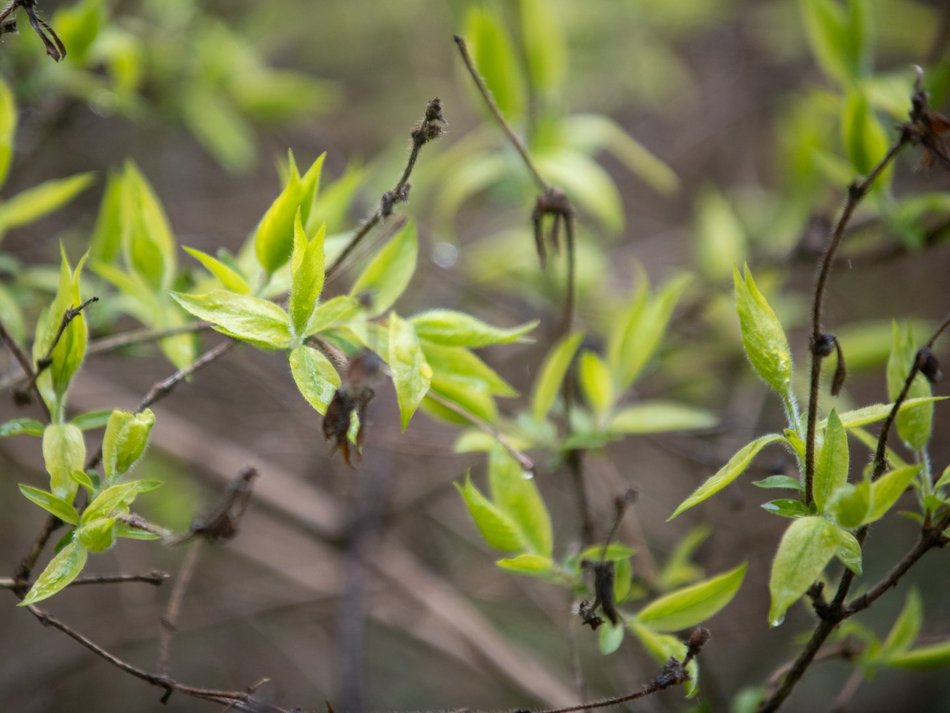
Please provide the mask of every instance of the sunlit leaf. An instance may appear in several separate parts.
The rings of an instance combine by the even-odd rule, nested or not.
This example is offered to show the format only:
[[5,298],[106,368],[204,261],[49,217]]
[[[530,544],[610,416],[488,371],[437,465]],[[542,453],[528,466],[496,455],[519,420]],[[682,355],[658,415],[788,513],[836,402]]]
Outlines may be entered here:
[[299,391],[313,408],[320,413],[324,414],[336,390],[341,384],[341,378],[331,362],[321,353],[317,350],[305,345],[295,348],[290,352],[289,361],[292,374]]
[[243,295],[221,289],[217,289],[205,294],[195,295],[173,292],[171,297],[194,316],[212,323],[221,331],[229,335],[262,347],[274,349],[286,348],[292,343],[287,313],[273,302],[249,295]]
[[671,632],[690,628],[699,624],[716,614],[730,602],[741,586],[747,567],[745,563],[726,573],[670,593],[657,598],[637,613],[637,620],[658,632]]
[[716,425],[719,419],[710,411],[670,401],[657,400],[644,402],[621,408],[609,422],[608,431],[626,434],[647,434],[677,431],[707,429]]
[[849,453],[847,437],[847,433],[836,412],[833,409],[829,416],[823,442],[815,468],[813,487],[813,497],[820,512],[824,512],[827,505],[833,493],[847,481],[849,469]]
[[463,498],[471,516],[486,542],[491,546],[500,550],[519,553],[525,551],[525,545],[518,527],[510,518],[490,501],[471,483],[471,479],[467,476],[464,485],[455,484]]
[[19,487],[21,493],[29,500],[61,520],[66,523],[74,525],[78,524],[79,520],[79,515],[74,506],[62,498],[58,497],[52,493],[26,485],[20,484]]
[[769,585],[771,597],[769,620],[771,626],[779,626],[784,620],[787,609],[802,597],[806,591],[820,576],[828,562],[837,552],[839,545],[835,525],[824,517],[812,516],[794,520],[784,534],[773,561]]
[[398,231],[383,248],[379,250],[357,279],[351,289],[350,294],[356,301],[365,306],[368,316],[373,317],[380,315],[390,308],[406,288],[415,270],[418,248],[416,229],[411,221]]
[[736,268],[734,276],[736,308],[739,316],[743,346],[751,364],[760,377],[785,400],[790,400],[792,364],[790,349],[784,330],[776,315],[755,283],[747,265],[742,276]]
[[389,327],[388,363],[390,367],[400,409],[402,429],[405,430],[414,412],[425,396],[433,377],[432,369],[427,362],[412,324],[402,319],[394,312],[390,314]]
[[560,390],[570,364],[583,338],[583,333],[575,332],[564,337],[549,351],[542,364],[535,380],[532,392],[532,415],[536,421],[544,420],[554,403]]
[[70,584],[81,572],[85,565],[88,555],[86,549],[76,542],[70,542],[52,559],[18,606],[26,606],[37,603],[54,595]]
[[540,321],[535,320],[513,328],[494,327],[468,314],[448,309],[433,309],[414,316],[410,320],[418,336],[422,339],[435,343],[450,346],[460,346],[475,348],[496,344],[508,343],[516,341],[535,328]]

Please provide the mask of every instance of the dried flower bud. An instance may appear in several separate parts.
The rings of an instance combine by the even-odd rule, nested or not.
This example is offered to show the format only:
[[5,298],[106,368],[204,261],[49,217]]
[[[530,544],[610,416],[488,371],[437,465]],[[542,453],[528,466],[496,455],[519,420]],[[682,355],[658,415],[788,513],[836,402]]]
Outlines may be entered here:
[[918,369],[932,385],[936,383],[942,378],[942,373],[940,369],[939,361],[930,348],[925,346],[919,349],[916,356],[916,364]]
[[810,341],[810,351],[816,356],[823,358],[829,356],[835,348],[836,338],[830,334],[822,333],[812,335]]

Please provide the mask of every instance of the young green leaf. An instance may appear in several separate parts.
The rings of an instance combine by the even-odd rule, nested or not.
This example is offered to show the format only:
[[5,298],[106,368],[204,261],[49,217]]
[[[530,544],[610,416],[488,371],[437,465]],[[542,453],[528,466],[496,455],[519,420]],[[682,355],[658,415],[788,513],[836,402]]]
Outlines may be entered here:
[[340,295],[318,304],[304,336],[310,336],[331,328],[340,324],[357,315],[361,310],[359,303],[352,297],[348,295]]
[[758,288],[747,265],[742,276],[736,268],[733,274],[734,278],[736,307],[739,318],[744,350],[754,369],[765,382],[785,400],[791,399],[790,388],[791,384],[792,364],[790,349],[782,326],[768,302]]
[[490,501],[472,484],[470,476],[466,476],[464,485],[455,484],[464,500],[470,515],[486,542],[494,548],[505,551],[521,553],[525,551],[526,545],[516,524],[499,508]]
[[704,575],[701,568],[691,562],[693,555],[711,533],[711,528],[705,524],[690,529],[677,544],[667,559],[657,578],[658,586],[662,592],[696,581]]
[[706,277],[718,282],[724,282],[732,275],[735,265],[740,264],[747,253],[747,241],[746,231],[730,202],[717,190],[710,186],[706,186],[699,195],[696,208],[696,257],[698,265]]
[[706,500],[730,484],[743,473],[757,454],[766,446],[773,443],[785,440],[783,436],[776,434],[769,434],[758,438],[749,443],[737,452],[718,472],[703,483],[686,499],[679,505],[667,520],[671,520],[686,510]]
[[615,397],[612,377],[608,366],[595,352],[585,351],[578,360],[578,378],[586,400],[598,418],[602,418],[612,408]]
[[575,332],[564,337],[549,351],[542,364],[534,385],[532,395],[532,414],[534,419],[539,422],[544,420],[554,403],[571,362],[583,338],[583,333]]
[[233,268],[220,260],[204,252],[194,248],[183,246],[184,250],[199,262],[218,280],[225,289],[238,294],[245,295],[251,294],[253,290],[245,278]]
[[847,437],[847,433],[836,412],[832,410],[829,416],[824,435],[824,441],[816,464],[813,487],[814,499],[820,513],[824,512],[834,492],[847,482],[849,469],[849,453]]
[[792,499],[777,499],[762,504],[761,507],[768,512],[778,516],[796,519],[813,513],[808,506],[799,499],[794,498]]
[[671,632],[690,628],[697,625],[716,614],[730,602],[741,586],[748,564],[743,564],[720,575],[659,597],[637,613],[637,620],[658,632]]
[[905,653],[916,639],[922,624],[923,615],[921,597],[916,589],[911,589],[908,594],[903,608],[878,652],[876,658],[887,663],[892,663],[895,657]]
[[630,547],[615,543],[611,543],[605,549],[602,544],[591,545],[572,558],[571,560],[579,563],[585,560],[592,561],[611,561],[616,562],[630,558],[635,554],[636,550]]
[[613,433],[636,435],[650,434],[676,431],[699,430],[714,427],[718,422],[718,418],[712,412],[685,404],[663,400],[656,400],[643,402],[622,408],[614,415],[609,424],[608,430]]
[[871,508],[863,524],[868,524],[876,521],[885,515],[912,483],[920,468],[919,464],[889,471],[871,484]]
[[[920,450],[925,447],[931,437],[934,408],[933,402],[926,402],[911,406],[909,400],[930,397],[932,392],[929,383],[923,375],[918,373],[911,384],[904,407],[897,415],[896,424],[899,436],[911,450]],[[895,400],[899,395],[910,372],[916,357],[916,349],[910,325],[903,328],[894,323],[892,330],[892,347],[887,366],[887,382],[889,399]]]
[[412,222],[408,221],[376,255],[359,276],[350,291],[350,296],[365,307],[369,317],[374,317],[383,313],[391,307],[406,288],[415,270],[418,248],[416,229]]
[[80,519],[80,524],[84,525],[98,519],[107,518],[117,515],[126,514],[131,504],[139,494],[152,491],[164,485],[161,481],[153,480],[137,480],[110,486],[101,492],[84,510]]
[[298,211],[294,227],[295,234],[292,258],[292,285],[288,306],[294,333],[298,335],[306,334],[323,288],[325,274],[324,265],[324,248],[325,226],[321,226],[312,238],[308,238],[304,230],[300,215]]
[[602,655],[608,655],[615,652],[621,645],[624,637],[625,627],[623,623],[619,622],[614,625],[608,622],[599,628],[598,632],[598,647]]
[[752,484],[759,488],[768,489],[790,489],[802,492],[804,488],[799,479],[784,475],[771,475],[761,481],[753,481]]
[[837,558],[856,575],[862,574],[862,548],[856,537],[846,530],[840,527],[836,527],[835,531],[835,535],[838,541],[838,548],[836,552]]
[[566,67],[566,44],[556,8],[544,0],[521,0],[520,4],[521,29],[528,74],[533,88],[542,93],[554,93],[561,87]]
[[17,118],[17,111],[14,96],[6,82],[0,80],[0,187],[6,182],[13,151],[13,144]]
[[840,526],[849,529],[854,529],[862,525],[866,520],[869,514],[871,506],[871,486],[869,481],[863,480],[855,485],[847,483],[842,486],[832,495],[826,509]]
[[500,110],[509,120],[518,121],[523,113],[525,104],[525,91],[521,69],[510,39],[503,25],[493,13],[477,5],[471,5],[468,10],[465,35],[469,42],[473,59],[477,68]]
[[837,552],[839,545],[835,524],[822,517],[812,516],[794,520],[784,534],[773,561],[769,585],[771,597],[769,620],[771,626],[779,626],[784,620],[787,609],[802,597],[805,592],[820,576],[828,562]]
[[103,437],[102,452],[103,471],[108,484],[128,471],[142,455],[147,445],[150,432],[155,420],[154,414],[149,408],[135,414],[119,410],[112,411]]
[[69,474],[74,470],[83,470],[85,465],[86,449],[82,432],[76,426],[69,424],[49,424],[44,431],[42,448],[46,470],[50,474],[51,492],[69,503],[75,496],[78,486]]
[[176,272],[175,241],[164,210],[153,189],[136,165],[131,161],[126,164],[122,182],[121,208],[120,212],[122,231],[121,243],[126,262],[133,272],[154,290],[164,291],[169,289]]
[[[872,111],[868,98],[864,90],[854,89],[847,94],[842,121],[843,143],[854,170],[860,175],[868,175],[873,168],[887,152],[889,143],[887,135]],[[883,184],[887,185],[890,181],[889,177],[892,172],[888,166],[888,171],[882,178]]]
[[45,426],[42,422],[31,418],[16,418],[0,424],[0,438],[24,434],[38,437],[44,435]]
[[890,657],[886,664],[891,667],[915,670],[930,670],[950,666],[950,640],[933,645],[916,648]]
[[[884,420],[893,408],[893,403],[888,404],[876,404],[846,412],[840,414],[840,419],[845,428],[850,430]],[[908,399],[903,402],[898,412],[899,416],[909,410],[919,406],[944,400],[948,397],[928,396]],[[827,426],[827,420],[821,420],[816,426],[820,431]]]
[[213,323],[223,333],[265,348],[274,349],[282,349],[290,346],[291,338],[287,313],[273,302],[249,295],[243,295],[221,289],[217,289],[202,295],[195,295],[173,292],[170,296],[187,311],[197,317]]
[[32,223],[42,217],[59,209],[88,187],[94,180],[94,173],[83,173],[63,179],[53,179],[24,190],[8,200],[0,204],[0,236],[11,229]]
[[483,382],[459,377],[449,374],[433,373],[430,385],[430,393],[451,402],[464,411],[466,416],[440,402],[434,398],[423,399],[422,405],[427,413],[450,423],[469,425],[472,421],[469,415],[490,424],[495,423],[498,418],[497,406],[488,386]]
[[75,525],[79,523],[79,515],[74,506],[70,503],[52,493],[29,486],[20,483],[19,488],[24,497],[53,515],[65,523]]
[[87,550],[78,543],[74,541],[66,545],[50,562],[38,578],[22,601],[17,605],[22,607],[37,603],[54,595],[70,584],[81,572],[85,565],[88,555]]
[[552,527],[549,513],[533,479],[526,478],[521,466],[504,450],[497,446],[490,451],[488,459],[489,485],[493,501],[521,530],[523,538],[528,545],[531,552],[550,557],[552,552]]
[[255,253],[259,264],[270,275],[290,259],[292,250],[295,218],[304,196],[304,187],[295,164],[291,161],[291,173],[284,188],[268,209],[258,225],[254,240]]
[[325,414],[328,406],[341,382],[340,376],[329,360],[317,350],[307,346],[300,346],[290,352],[289,363],[294,380],[300,392],[312,407],[321,414]]
[[390,314],[389,327],[388,363],[390,367],[400,409],[402,429],[405,430],[413,414],[425,396],[432,380],[433,372],[427,362],[412,324],[402,319],[394,312]]
[[116,538],[115,529],[116,519],[112,517],[100,518],[88,521],[77,529],[74,536],[77,542],[90,552],[97,553],[105,551],[114,545]]
[[538,554],[528,553],[524,553],[512,558],[504,558],[496,561],[496,565],[502,569],[519,574],[544,578],[549,578],[553,572],[554,564],[552,559]]
[[867,72],[867,51],[868,17],[860,0],[848,0],[846,9],[836,0],[800,0],[799,5],[803,15],[807,38],[818,63],[827,75],[841,84],[848,85],[856,82]]
[[539,322],[535,320],[513,328],[501,328],[490,325],[468,314],[446,309],[433,309],[414,316],[410,320],[420,338],[437,344],[475,348],[496,344],[508,343],[516,341],[535,328]]
[[110,417],[113,412],[112,409],[98,409],[79,414],[70,419],[68,423],[75,425],[83,431],[94,430],[102,428],[106,426]]
[[72,470],[70,475],[74,481],[85,488],[91,496],[97,489],[97,485],[86,471],[76,470]]
[[435,375],[448,375],[461,379],[477,382],[484,385],[489,393],[496,396],[511,397],[517,396],[517,391],[490,367],[471,351],[463,347],[455,347],[445,346],[422,340],[421,344],[426,360],[432,368]]

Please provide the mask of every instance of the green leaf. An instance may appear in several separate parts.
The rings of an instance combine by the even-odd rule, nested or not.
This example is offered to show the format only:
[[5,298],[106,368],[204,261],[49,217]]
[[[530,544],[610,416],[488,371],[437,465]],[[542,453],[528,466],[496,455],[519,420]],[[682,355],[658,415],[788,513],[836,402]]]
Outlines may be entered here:
[[607,622],[598,629],[598,647],[602,655],[608,655],[615,652],[621,645],[624,637],[625,627],[623,623],[619,622],[615,625]]
[[[943,487],[950,483],[950,466],[947,466],[938,480],[935,485],[935,489]],[[2,431],[2,427],[0,427],[0,431]]]
[[769,585],[771,597],[769,620],[771,626],[779,626],[783,622],[787,609],[802,597],[805,592],[820,576],[828,562],[837,552],[839,544],[835,525],[823,517],[813,516],[794,520],[784,534],[773,561]]
[[521,467],[505,450],[496,446],[489,452],[488,465],[490,490],[494,504],[504,512],[520,530],[530,552],[550,557],[552,553],[553,541],[550,515],[534,480],[526,476]]
[[80,574],[86,563],[88,555],[86,549],[74,541],[66,545],[50,562],[18,606],[29,606],[52,596],[67,586]]
[[540,323],[537,319],[514,328],[501,328],[490,325],[468,314],[446,309],[435,309],[413,316],[410,320],[420,338],[437,344],[474,348],[517,341],[528,332],[532,330]]
[[[893,400],[897,399],[912,368],[916,357],[916,348],[910,325],[902,327],[894,323],[892,329],[892,347],[887,366],[887,381],[889,398]],[[934,407],[933,403],[926,403],[910,406],[905,405],[898,414],[896,421],[898,434],[909,448],[916,451],[924,448],[931,437]],[[923,375],[918,373],[915,377],[908,392],[906,405],[911,399],[930,397],[932,393],[930,385]]]
[[254,130],[242,115],[229,96],[211,86],[195,82],[187,85],[178,94],[178,104],[182,120],[201,145],[226,169],[231,172],[245,171],[252,166],[256,152]]
[[736,307],[739,317],[743,346],[752,366],[762,379],[786,401],[791,399],[791,385],[792,363],[790,349],[782,326],[774,312],[754,282],[751,272],[746,265],[743,277],[736,268],[733,274],[734,278]]
[[829,416],[824,435],[824,439],[815,468],[813,487],[813,496],[819,512],[824,512],[833,493],[847,482],[849,469],[849,453],[847,437],[847,433],[836,412],[832,410]]
[[295,234],[292,258],[292,284],[288,307],[294,332],[299,335],[307,334],[323,287],[325,274],[324,267],[324,248],[325,226],[320,227],[312,239],[307,237],[298,212],[295,224]]
[[94,553],[102,552],[112,547],[116,539],[115,531],[116,519],[111,517],[92,520],[87,522],[77,529],[74,536],[77,541],[87,550]]
[[110,171],[107,176],[106,183],[92,235],[89,251],[96,270],[95,263],[111,264],[120,253],[122,246],[122,197],[124,189],[124,181],[122,175],[114,171]]
[[175,292],[171,293],[172,298],[182,306],[186,311],[199,318],[213,323],[223,333],[265,348],[276,349],[284,349],[290,346],[291,338],[287,313],[277,305],[269,301],[249,295],[243,295],[221,289],[217,289],[202,295],[194,295]]
[[578,207],[596,218],[607,232],[616,233],[623,229],[625,219],[622,199],[618,189],[609,173],[595,161],[581,152],[567,149],[560,149],[536,154],[534,158],[540,172],[551,183],[562,188],[574,203]]
[[698,547],[711,535],[711,529],[704,524],[689,530],[677,544],[668,558],[657,578],[658,586],[662,592],[700,579],[703,575],[703,571],[690,561]]
[[700,194],[696,208],[696,257],[699,267],[705,276],[717,282],[724,281],[733,274],[736,265],[741,263],[747,252],[747,241],[746,232],[733,207],[720,192],[711,187],[705,187]]
[[543,94],[554,93],[561,88],[567,63],[566,52],[566,44],[555,7],[544,0],[520,0],[520,24],[528,74],[532,87]]
[[14,96],[6,82],[0,80],[0,187],[6,182],[12,157],[17,118],[17,111]]
[[[883,420],[887,417],[893,407],[892,404],[876,404],[840,414],[840,419],[845,428],[850,429],[860,427]],[[948,397],[925,396],[927,397],[910,398],[903,402],[898,412],[899,415],[910,409],[926,404],[931,404],[944,400]],[[821,420],[816,426],[820,431],[827,426],[827,420]]]
[[617,604],[624,602],[630,596],[633,585],[633,573],[630,558],[617,560],[615,564],[614,591],[614,599]]
[[608,366],[595,352],[586,351],[581,354],[578,364],[578,378],[585,397],[598,418],[602,418],[612,407],[615,397],[613,390],[613,380]]
[[11,229],[29,224],[59,209],[88,187],[94,179],[94,173],[84,173],[61,179],[52,179],[22,191],[0,205],[0,235]]
[[933,645],[917,648],[890,657],[886,664],[891,667],[916,670],[930,670],[950,666],[950,640]]
[[911,589],[908,593],[904,606],[878,652],[875,658],[888,664],[892,664],[895,657],[905,653],[917,637],[922,624],[923,616],[921,597],[916,589]]
[[304,195],[305,189],[295,165],[291,159],[291,173],[284,188],[268,209],[258,225],[254,240],[255,253],[259,263],[267,273],[271,274],[288,261],[291,257],[294,235],[294,221]]
[[162,539],[161,535],[141,529],[142,528],[132,526],[122,522],[116,522],[113,531],[116,538],[124,538],[137,540],[150,541]]
[[112,409],[99,409],[78,414],[68,421],[83,431],[93,430],[105,427],[112,413]]
[[391,307],[406,288],[415,270],[418,250],[417,236],[414,224],[410,220],[376,255],[359,276],[350,291],[350,295],[361,304],[365,306],[369,317],[374,317],[383,313]]
[[175,276],[177,263],[175,241],[165,212],[151,185],[132,161],[126,163],[122,184],[121,208],[122,246],[126,262],[133,272],[154,290],[169,290]]
[[870,511],[871,503],[871,487],[869,481],[864,480],[856,485],[847,483],[840,487],[833,495],[828,504],[827,510],[834,517],[838,524],[847,529],[855,529],[865,522]]
[[531,553],[517,555],[516,557],[500,559],[495,564],[502,569],[519,574],[543,578],[547,578],[552,574],[554,566],[553,560],[549,557]]
[[139,494],[152,491],[164,485],[161,481],[153,480],[136,480],[110,486],[102,491],[86,508],[83,512],[80,521],[82,526],[95,520],[120,515],[127,514],[130,506]]
[[584,336],[582,332],[575,332],[564,337],[548,352],[535,380],[532,395],[532,414],[534,419],[539,422],[544,420],[554,403],[560,390],[570,364]]
[[315,311],[304,336],[310,336],[331,328],[354,317],[362,310],[359,303],[349,295],[339,295],[319,304]]
[[432,380],[433,372],[427,362],[412,324],[402,319],[394,312],[390,314],[389,327],[388,363],[390,367],[400,410],[402,428],[405,430],[413,414],[425,396]]
[[243,295],[251,294],[253,290],[244,277],[233,268],[209,254],[194,248],[183,246],[184,250],[203,265],[221,284],[224,288],[232,292]]
[[762,504],[761,507],[768,512],[775,515],[788,518],[797,518],[811,514],[811,510],[799,499],[777,499]]
[[690,628],[697,625],[716,614],[730,602],[741,585],[748,565],[743,564],[720,575],[662,596],[654,600],[637,614],[637,620],[658,632],[671,632]]
[[0,424],[0,438],[24,434],[38,437],[44,435],[45,426],[42,422],[31,418],[16,418]]
[[26,485],[20,484],[19,488],[22,494],[30,501],[44,509],[64,522],[73,525],[79,524],[79,515],[74,506],[69,502],[49,492],[45,491]]
[[715,426],[719,420],[714,414],[706,410],[675,402],[662,400],[647,401],[620,409],[609,422],[608,430],[615,433],[632,434],[640,435],[667,432],[706,429]]
[[97,489],[97,485],[86,471],[74,470],[69,473],[73,480],[86,489],[90,495]]
[[325,414],[328,406],[341,382],[340,376],[329,360],[317,350],[307,346],[300,346],[290,352],[289,361],[291,372],[298,389],[311,406],[321,414]]
[[683,275],[671,279],[651,298],[645,276],[641,281],[639,288],[621,314],[615,317],[614,326],[608,337],[607,360],[619,391],[626,390],[634,382],[654,356],[660,345],[675,307],[689,283],[690,277]]
[[476,355],[464,347],[451,347],[435,344],[422,339],[421,344],[427,361],[432,368],[435,375],[450,375],[458,379],[470,380],[484,385],[490,394],[507,397],[512,397],[518,395],[514,388]]
[[595,562],[606,561],[611,561],[616,562],[622,560],[628,559],[634,555],[636,551],[635,549],[627,546],[615,543],[610,543],[605,549],[602,544],[591,545],[572,558],[572,561],[581,562],[585,560]]
[[753,481],[752,484],[759,488],[768,489],[792,489],[801,492],[804,488],[799,479],[784,475],[773,475],[759,481]]
[[836,527],[835,531],[835,535],[838,541],[838,548],[836,552],[837,558],[856,575],[862,575],[862,548],[856,537],[846,530],[840,527]]
[[470,515],[487,543],[496,549],[513,552],[523,552],[526,548],[518,527],[504,512],[489,501],[471,482],[470,476],[466,476],[464,485],[455,484],[464,500]]
[[525,90],[521,70],[509,37],[503,25],[494,14],[476,5],[471,5],[467,14],[464,33],[468,40],[473,60],[487,87],[493,96],[498,107],[509,120],[518,121],[523,113],[525,104]]
[[42,448],[46,470],[50,474],[51,491],[65,501],[71,502],[75,496],[78,486],[69,474],[74,470],[83,470],[85,465],[86,449],[82,432],[76,426],[69,424],[49,424],[44,431]]
[[885,515],[894,505],[907,488],[911,485],[915,477],[920,470],[920,465],[915,465],[890,471],[873,482],[871,486],[871,505],[870,510],[863,524],[868,524],[876,521]]
[[143,453],[148,443],[149,435],[155,420],[154,414],[149,408],[137,413],[115,410],[110,417],[105,430],[102,447],[102,464],[106,482],[109,483],[128,472]]
[[[842,120],[843,142],[849,159],[855,171],[860,175],[868,175],[888,151],[889,143],[887,135],[872,111],[864,91],[856,89],[849,92],[845,104]],[[880,180],[884,185],[888,184],[892,172],[889,168]]]
[[800,0],[799,5],[803,14],[806,33],[812,51],[826,75],[844,85],[856,83],[867,71],[867,50],[868,18],[862,7],[862,0],[848,0],[846,9],[836,0]]
[[61,7],[57,10],[51,23],[57,30],[63,43],[68,49],[70,60],[84,66],[91,48],[106,21],[106,15],[103,0],[86,0],[69,7]]
[[667,520],[671,520],[686,510],[706,500],[730,484],[743,473],[757,454],[766,446],[773,443],[786,440],[781,436],[777,434],[769,434],[758,438],[749,443],[737,452],[718,472],[703,483],[685,500],[681,503]]
[[[467,414],[488,423],[495,423],[498,417],[497,406],[487,385],[481,382],[445,374],[434,373],[431,380],[429,392],[455,404]],[[472,423],[472,419],[441,403],[434,398],[427,398],[421,403],[427,413],[448,422],[467,425]]]

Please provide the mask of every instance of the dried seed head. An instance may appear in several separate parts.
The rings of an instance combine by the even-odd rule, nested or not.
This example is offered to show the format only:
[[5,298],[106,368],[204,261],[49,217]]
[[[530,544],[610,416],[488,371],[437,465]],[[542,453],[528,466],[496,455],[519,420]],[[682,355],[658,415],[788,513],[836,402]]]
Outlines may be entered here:
[[926,346],[919,349],[916,355],[916,363],[918,371],[932,384],[937,383],[942,377],[939,361],[930,348]]

